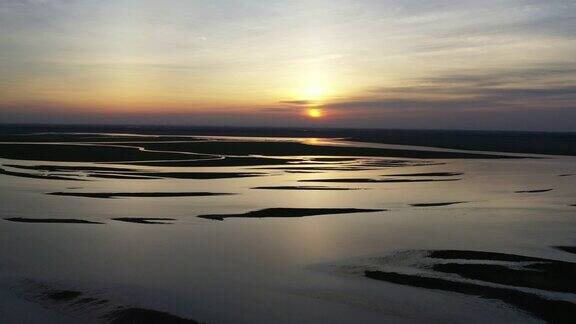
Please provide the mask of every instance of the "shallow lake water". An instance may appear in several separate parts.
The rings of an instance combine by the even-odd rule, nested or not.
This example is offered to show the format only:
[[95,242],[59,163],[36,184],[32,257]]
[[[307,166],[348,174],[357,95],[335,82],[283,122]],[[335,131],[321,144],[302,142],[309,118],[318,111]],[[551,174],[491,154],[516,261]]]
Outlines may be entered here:
[[[539,322],[524,313],[502,302],[454,293],[399,285],[339,272],[340,267],[360,260],[391,255],[400,251],[450,249],[500,252],[576,262],[576,256],[551,247],[576,245],[576,176],[559,176],[576,172],[576,158],[541,156],[527,159],[465,159],[433,160],[439,164],[420,166],[386,167],[375,170],[323,171],[316,173],[291,173],[263,170],[263,166],[229,167],[137,167],[141,170],[235,172],[270,172],[265,176],[241,178],[200,180],[196,179],[99,179],[95,181],[75,181],[34,179],[0,175],[0,217],[5,218],[70,218],[102,222],[102,225],[21,223],[0,220],[0,318],[16,319],[24,309],[36,313],[27,318],[28,323],[75,322],[66,315],[11,295],[11,287],[20,280],[28,279],[83,291],[93,291],[123,303],[159,310],[208,323],[315,323],[434,323]],[[346,214],[291,218],[230,218],[220,221],[198,218],[206,214],[235,214],[277,207],[296,208],[341,208],[386,209],[380,212]],[[301,180],[349,178],[399,178],[386,175],[457,171],[456,181],[390,183],[344,183],[306,182]],[[141,197],[106,199],[45,195],[57,191],[77,192],[222,192],[236,195],[203,197]],[[315,185],[359,189],[355,190],[272,190],[251,188],[263,186],[304,186]],[[170,224],[139,224],[111,220],[122,217],[173,218]],[[98,165],[102,164],[2,160],[0,164],[39,165]],[[415,207],[411,204],[464,202],[445,206]],[[554,189],[546,192],[516,193],[520,191]],[[330,165],[317,162],[307,167]],[[105,164],[111,167],[126,167],[121,164]]]

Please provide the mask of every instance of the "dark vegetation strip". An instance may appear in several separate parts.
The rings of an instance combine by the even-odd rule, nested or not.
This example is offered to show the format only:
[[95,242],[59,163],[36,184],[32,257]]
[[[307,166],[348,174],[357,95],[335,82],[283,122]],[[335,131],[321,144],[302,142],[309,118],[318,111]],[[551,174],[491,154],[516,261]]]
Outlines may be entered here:
[[0,174],[18,177],[27,178],[37,179],[52,180],[56,180],[77,181],[90,181],[88,180],[75,178],[67,177],[52,175],[48,175],[34,174],[19,172],[11,171],[1,168],[0,169]]
[[44,223],[65,224],[102,224],[104,223],[77,219],[59,219],[39,218],[5,218],[5,220],[14,222],[31,223]]
[[0,144],[0,157],[8,159],[45,161],[80,162],[112,162],[129,161],[152,160],[188,160],[196,158],[211,158],[212,156],[188,154],[153,152],[141,151],[136,147],[120,147],[101,145],[85,145],[63,144]]
[[550,261],[547,259],[509,254],[494,252],[477,251],[463,250],[435,250],[430,252],[429,257],[437,259],[454,259],[471,260],[494,261],[519,262],[543,262]]
[[23,165],[9,164],[5,164],[5,166],[21,169],[30,170],[45,171],[54,172],[87,171],[92,171],[115,172],[120,172],[139,171],[135,169],[123,168],[108,167],[90,166],[76,166],[54,165],[35,165],[31,166]]
[[[98,136],[106,140],[115,137],[97,135],[52,134],[30,135],[30,133],[47,132],[122,133],[133,133],[153,135],[164,134],[157,141],[183,139],[177,136],[169,137],[169,135],[192,135],[225,136],[294,137],[337,138],[346,138],[347,140],[374,143],[406,145],[470,150],[561,155],[576,155],[576,132],[529,132],[507,131],[473,131],[451,130],[410,130],[388,129],[325,129],[291,128],[233,127],[207,127],[143,126],[136,128],[124,126],[86,125],[77,126],[71,125],[3,125],[0,129],[1,141],[23,141],[30,137],[32,141],[63,141],[67,138],[76,141],[78,136],[84,136],[83,140],[91,140]],[[120,139],[131,140],[135,137],[115,136]]]
[[226,193],[204,192],[117,192],[113,193],[75,192],[51,192],[47,195],[64,196],[80,197],[93,198],[104,198],[127,197],[189,197],[212,196],[233,195],[233,193]]
[[381,179],[359,178],[343,178],[341,179],[315,179],[299,180],[299,182],[316,182],[339,183],[402,183],[423,182],[436,182],[457,181],[462,179]]
[[458,202],[450,202],[432,203],[423,203],[411,204],[411,206],[416,207],[432,207],[447,206],[457,204],[466,203],[468,203],[464,201],[460,201]]
[[439,272],[456,274],[464,278],[518,287],[523,287],[553,291],[571,293],[576,293],[576,281],[573,280],[573,275],[576,271],[576,266],[570,263],[551,261],[548,262],[538,263],[525,266],[520,269],[513,269],[503,265],[489,264],[467,264],[453,263],[437,264],[433,265],[432,269]]
[[500,300],[516,307],[536,317],[549,323],[573,323],[574,315],[576,312],[576,304],[570,302],[564,301],[546,299],[538,296],[513,289],[499,288],[450,280],[390,272],[376,271],[365,271],[365,276],[372,279],[403,285],[428,289],[441,290],[453,292],[480,297],[480,298]]
[[262,186],[260,187],[254,187],[250,189],[254,189],[276,190],[334,190],[339,191],[354,190],[358,190],[362,188],[340,188],[336,187],[314,186]]
[[574,246],[556,246],[555,248],[563,251],[569,253],[576,254],[576,247]]
[[173,224],[165,221],[173,221],[176,219],[170,218],[133,218],[129,217],[127,218],[112,218],[112,219],[117,221],[133,223],[146,224]]
[[254,173],[232,172],[137,172],[135,173],[131,173],[131,175],[143,176],[152,177],[169,178],[174,179],[217,179],[238,178],[255,177],[267,175],[269,174],[265,173]]
[[515,193],[540,193],[549,192],[555,189],[539,189],[537,190],[525,190],[515,191]]
[[200,323],[194,320],[182,318],[166,312],[134,307],[124,308],[113,311],[105,316],[105,319],[109,320],[111,324],[160,324],[158,323],[167,324],[193,324]]
[[304,217],[310,216],[343,214],[356,213],[364,213],[386,211],[383,209],[367,209],[345,208],[270,208],[266,209],[258,210],[239,214],[221,214],[201,215],[197,217],[221,221],[227,218],[271,218],[276,217],[281,218]]
[[459,176],[464,174],[460,172],[429,172],[427,173],[412,173],[400,174],[396,174],[382,175],[384,176],[405,177],[417,177],[421,176],[434,177],[442,177]]
[[145,148],[154,150],[177,151],[203,154],[244,156],[255,155],[286,156],[316,156],[320,155],[331,156],[359,156],[382,157],[416,158],[427,159],[463,159],[472,158],[481,159],[510,158],[507,156],[492,154],[484,154],[436,151],[414,150],[390,149],[359,147],[319,145],[311,145],[295,142],[267,142],[247,141],[243,142],[237,141],[214,141],[210,142],[168,143],[152,143],[140,144]]

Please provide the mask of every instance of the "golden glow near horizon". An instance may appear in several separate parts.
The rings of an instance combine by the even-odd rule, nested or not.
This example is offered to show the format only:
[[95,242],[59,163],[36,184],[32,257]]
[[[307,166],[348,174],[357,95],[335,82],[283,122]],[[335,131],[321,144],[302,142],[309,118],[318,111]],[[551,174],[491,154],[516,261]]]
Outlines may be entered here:
[[[349,123],[348,118],[380,127],[382,121],[393,123],[392,117],[418,112],[418,118],[439,118],[440,112],[461,112],[471,105],[476,109],[537,109],[571,107],[571,86],[576,78],[572,69],[576,36],[564,22],[573,16],[576,5],[510,0],[494,1],[487,5],[471,0],[463,0],[453,4],[420,5],[418,1],[367,0],[190,1],[174,0],[89,0],[73,1],[51,0],[0,1],[0,112],[25,119],[46,113],[59,117],[106,114],[127,116],[164,115],[178,122],[181,116],[194,115],[190,120],[201,122],[204,114],[219,122],[225,114],[229,124],[237,120],[266,125],[302,122],[302,115],[327,122]],[[413,120],[399,117],[400,123]]]
[[322,109],[316,108],[311,108],[306,111],[306,112],[308,116],[315,119],[320,118],[324,116],[324,113]]

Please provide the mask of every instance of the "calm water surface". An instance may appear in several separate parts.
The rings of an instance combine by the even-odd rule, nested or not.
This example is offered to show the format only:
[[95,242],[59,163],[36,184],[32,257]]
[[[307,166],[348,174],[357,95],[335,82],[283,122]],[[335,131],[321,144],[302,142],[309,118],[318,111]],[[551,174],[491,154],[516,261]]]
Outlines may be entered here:
[[[209,323],[296,322],[350,323],[387,321],[397,323],[435,322],[440,323],[533,322],[537,321],[503,304],[457,294],[395,285],[331,271],[358,259],[387,255],[406,250],[452,249],[490,251],[576,261],[574,257],[550,247],[576,244],[576,201],[576,177],[558,177],[566,173],[576,173],[576,159],[568,157],[549,157],[544,159],[471,160],[446,160],[444,165],[391,168],[369,171],[333,171],[305,174],[290,174],[277,171],[262,177],[207,180],[120,180],[116,179],[81,182],[31,179],[0,175],[0,213],[1,217],[76,218],[104,222],[105,225],[37,224],[16,223],[0,220],[0,270],[3,288],[10,287],[10,283],[24,278],[65,285],[74,289],[100,291],[126,302],[165,311]],[[388,209],[384,212],[318,216],[301,218],[227,219],[223,222],[197,218],[201,214],[238,213],[273,207],[332,208],[365,208]],[[373,178],[388,174],[417,172],[464,172],[461,181],[412,183],[299,183],[298,180],[333,178]],[[153,192],[206,191],[238,193],[238,195],[206,197],[102,199],[50,196],[46,192],[75,190],[89,192]],[[292,185],[326,185],[367,189],[346,191],[294,191],[249,189],[258,186],[288,186]],[[112,221],[116,217],[164,217],[177,219],[172,225],[146,225]],[[174,171],[255,171],[254,167],[165,168]],[[409,204],[464,201],[469,203],[440,207],[417,208]],[[553,191],[535,194],[517,194],[516,190],[553,189]],[[47,164],[43,162],[0,160],[0,163]],[[18,310],[6,310],[11,301],[6,300],[3,308],[8,319]],[[141,167],[156,170],[163,168]]]

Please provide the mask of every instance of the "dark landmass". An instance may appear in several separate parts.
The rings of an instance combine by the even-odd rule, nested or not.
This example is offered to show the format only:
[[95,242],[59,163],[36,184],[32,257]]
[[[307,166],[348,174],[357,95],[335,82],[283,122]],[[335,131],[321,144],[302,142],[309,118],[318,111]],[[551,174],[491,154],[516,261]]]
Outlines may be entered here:
[[307,172],[326,171],[366,171],[377,170],[374,168],[368,168],[357,166],[344,166],[346,167],[338,166],[327,166],[319,167],[305,166],[300,167],[281,167],[259,168],[255,168],[253,169],[270,170],[276,170],[290,172],[309,171]]
[[49,165],[35,165],[31,166],[23,165],[9,164],[5,164],[5,166],[21,169],[30,170],[42,171],[55,172],[72,172],[79,171],[77,172],[85,171],[94,172],[92,171],[113,172],[122,172],[139,171],[136,169],[123,168],[111,167],[87,166]]
[[432,203],[423,203],[411,204],[411,206],[416,207],[430,207],[447,206],[457,204],[466,203],[468,203],[464,201],[460,201],[458,202],[450,202]]
[[276,165],[283,165],[292,162],[302,161],[300,160],[292,159],[260,157],[227,157],[198,160],[182,161],[147,161],[124,163],[122,164],[128,164],[144,166],[160,166],[183,167],[224,167],[247,166]]
[[237,141],[212,141],[209,142],[170,143],[170,142],[138,144],[140,146],[150,150],[174,151],[213,155],[223,155],[246,156],[255,155],[278,156],[353,156],[414,158],[425,159],[467,159],[471,158],[478,159],[511,158],[515,158],[494,154],[484,154],[415,150],[389,149],[359,147],[316,145],[312,145],[295,142],[247,141],[243,142]]
[[125,175],[121,174],[113,174],[105,173],[107,174],[99,173],[93,173],[88,176],[92,178],[113,179],[123,179],[142,180],[146,180],[163,179],[158,177],[137,176],[130,175],[126,174]]
[[310,160],[308,160],[312,163],[321,162],[334,162],[338,163],[347,162],[353,162],[357,160],[358,159],[344,158],[336,158],[328,157],[324,157],[322,158],[313,158]]
[[131,197],[191,197],[212,196],[233,195],[233,193],[226,193],[204,192],[125,192],[105,193],[71,192],[51,192],[47,195],[64,196],[80,197],[93,198],[102,198]]
[[179,179],[219,179],[238,178],[255,177],[267,175],[269,174],[265,173],[253,173],[231,172],[138,172],[130,174],[132,175],[164,178]]
[[57,301],[69,301],[77,298],[82,295],[82,293],[78,291],[64,290],[60,290],[62,291],[52,291],[46,294],[45,297],[52,300]]
[[[6,125],[0,126],[0,135],[13,137],[0,137],[0,141],[22,141],[14,137],[35,136],[41,140],[32,138],[31,141],[63,141],[66,134],[28,135],[32,133],[47,132],[117,133],[130,133],[135,134],[164,135],[157,140],[181,140],[181,137],[169,138],[170,135],[237,136],[331,138],[344,138],[348,140],[375,143],[406,145],[469,150],[560,155],[576,155],[576,132],[560,132],[556,133],[546,132],[497,131],[436,130],[369,129],[305,128],[235,127],[181,126],[140,126],[92,125]],[[93,141],[95,135],[86,136],[82,141]],[[55,136],[50,138],[46,136]]]
[[314,179],[300,180],[297,182],[317,182],[340,183],[402,183],[423,182],[436,182],[455,181],[462,180],[460,179],[381,179],[359,178],[345,178],[341,179]]
[[[428,251],[417,260],[409,258],[405,260],[403,266],[413,268],[405,273],[387,271],[380,269],[375,270],[373,265],[364,271],[364,275],[369,278],[408,286],[454,292],[489,299],[499,300],[516,307],[525,312],[535,317],[550,323],[573,323],[573,314],[576,310],[576,304],[567,301],[555,299],[551,293],[576,293],[576,282],[571,279],[576,270],[576,263],[535,257],[493,252],[458,250],[438,250]],[[524,288],[536,289],[541,292],[525,292]],[[423,274],[414,274],[414,269]],[[394,262],[402,262],[400,258]],[[382,266],[387,267],[384,260]]]
[[90,181],[88,180],[75,178],[46,174],[48,175],[34,174],[26,173],[10,171],[6,170],[7,169],[0,168],[0,174],[18,177],[27,178],[39,179],[50,180],[56,180],[77,181]]
[[440,259],[453,259],[470,260],[493,261],[521,262],[542,262],[547,261],[547,259],[532,257],[517,255],[493,252],[478,251],[460,250],[432,250],[428,256],[429,258]]
[[541,263],[535,263],[524,266],[520,269],[513,269],[503,265],[489,264],[452,263],[436,264],[431,268],[435,271],[446,273],[456,274],[464,278],[518,287],[523,287],[553,291],[571,293],[576,293],[576,281],[572,279],[576,269],[576,264],[552,260],[548,260]]
[[546,299],[542,297],[512,289],[500,288],[444,279],[399,273],[367,270],[364,275],[369,278],[397,284],[429,289],[449,291],[478,297],[488,299],[494,299],[499,300],[519,308],[529,314],[549,323],[573,323],[574,317],[576,310],[576,304],[565,301]]
[[194,320],[182,318],[165,312],[141,308],[131,307],[132,308],[127,308],[116,310],[105,316],[105,319],[109,320],[111,324],[157,324],[161,323],[170,324],[185,324],[200,323]]
[[418,173],[398,174],[392,174],[384,175],[384,176],[405,177],[417,177],[421,176],[432,177],[445,177],[458,176],[463,175],[463,173],[457,172],[430,172],[428,173]]
[[5,218],[5,220],[6,220],[14,222],[33,223],[47,223],[68,224],[103,224],[105,223],[76,219],[58,219],[36,218]]
[[98,323],[102,322],[120,324],[149,324],[172,323],[199,323],[193,320],[182,318],[172,314],[165,312],[128,305],[102,297],[100,292],[84,292],[75,290],[61,289],[55,288],[52,284],[30,280],[27,279],[12,287],[13,292],[20,298],[36,303],[43,307],[57,311],[59,313],[79,319],[78,312],[80,309],[82,317],[80,322],[94,323]]
[[[150,180],[166,178],[179,179],[222,179],[235,178],[254,177],[266,175],[268,173],[254,172],[166,172],[158,172],[132,171],[121,173],[123,171],[113,171],[116,173],[105,173],[95,167],[95,171],[86,175],[92,178],[123,179],[146,180]],[[68,176],[62,176],[50,174],[35,174],[10,171],[0,168],[0,174],[4,174],[21,177],[40,179],[81,181],[91,181],[83,178],[78,178],[74,172],[83,171],[82,168],[78,169],[76,167],[62,168],[57,166],[53,168],[42,166],[16,166],[17,168],[51,172],[58,170],[60,172],[73,172]],[[88,167],[84,170],[88,171],[91,167]]]
[[362,188],[340,188],[336,187],[316,186],[263,186],[259,187],[254,187],[250,189],[256,189],[277,190],[335,190],[339,191],[354,190],[359,190]]
[[8,159],[45,161],[76,162],[113,162],[130,161],[153,160],[184,160],[213,158],[212,156],[188,154],[141,151],[138,147],[122,147],[102,145],[51,144],[0,144],[0,157]]
[[553,190],[555,189],[540,189],[536,190],[525,190],[515,191],[515,193],[541,193],[548,192]]
[[558,176],[563,177],[576,176],[576,174],[562,174]]
[[383,209],[367,209],[345,208],[268,208],[266,209],[258,210],[240,214],[223,214],[203,215],[197,216],[201,218],[223,221],[226,218],[283,218],[302,217],[334,214],[364,213],[386,211]]
[[569,253],[576,254],[576,247],[574,246],[555,246],[555,248],[563,251]]
[[173,221],[176,219],[170,218],[111,218],[114,220],[118,221],[134,223],[145,224],[173,224],[165,221]]
[[447,163],[443,162],[432,161],[422,160],[400,160],[378,159],[373,159],[375,160],[364,161],[357,166],[370,167],[383,167],[387,168],[394,167],[402,167],[413,166],[411,167],[420,166],[424,166],[443,165]]

